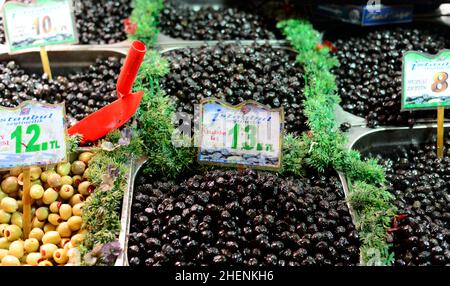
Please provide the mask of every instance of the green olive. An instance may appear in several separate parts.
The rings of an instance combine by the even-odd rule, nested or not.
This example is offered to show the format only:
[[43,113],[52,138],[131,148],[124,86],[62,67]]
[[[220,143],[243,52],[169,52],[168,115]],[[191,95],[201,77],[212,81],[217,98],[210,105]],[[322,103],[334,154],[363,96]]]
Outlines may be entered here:
[[58,248],[53,254],[53,258],[55,262],[59,264],[63,264],[67,263],[68,260],[67,251],[61,248]]
[[39,248],[39,240],[35,238],[29,238],[24,241],[24,250],[28,253],[36,252]]
[[50,223],[55,226],[59,225],[63,221],[60,216],[61,215],[53,213],[49,215],[48,218],[49,223]]
[[49,207],[50,211],[53,213],[59,213],[59,208],[61,204],[61,202],[56,201],[52,203],[51,203]]
[[73,184],[73,180],[72,177],[68,176],[64,176],[60,179],[62,180],[62,185],[71,185]]
[[40,229],[44,227],[45,223],[45,221],[39,221],[37,217],[34,217],[32,221],[32,227],[34,228],[38,228]]
[[0,188],[0,202],[3,198],[8,197],[8,194],[7,194],[2,191],[1,190]]
[[71,244],[75,247],[79,246],[84,240],[84,235],[82,234],[74,234],[76,235],[72,236],[71,240]]
[[50,174],[54,174],[57,173],[53,170],[47,170],[43,172],[42,173],[40,178],[42,182],[46,183]]
[[76,187],[80,186],[79,185],[83,180],[81,176],[80,175],[76,175],[72,177],[73,182],[73,186]]
[[80,194],[76,194],[72,196],[69,201],[69,204],[73,206],[77,204],[81,203],[85,201],[84,197]]
[[82,216],[82,209],[84,205],[84,203],[79,203],[75,205],[72,208],[72,214],[75,216]]
[[90,161],[94,154],[91,152],[84,152],[79,155],[78,160],[83,161],[86,165]]
[[42,169],[40,167],[34,166],[30,168],[30,179],[33,181],[38,180],[40,177],[42,173]]
[[44,260],[40,262],[39,261],[38,266],[53,266],[52,262],[48,260]]
[[44,231],[40,228],[34,228],[30,231],[29,238],[29,239],[34,238],[38,240],[39,241],[41,241],[44,234]]
[[16,240],[20,238],[22,234],[22,232],[21,228],[16,225],[9,225],[4,232],[6,238],[11,242]]
[[44,221],[48,218],[49,214],[49,211],[47,207],[41,207],[36,210],[35,215],[39,221]]
[[78,191],[81,195],[85,196],[89,196],[92,191],[94,190],[94,186],[88,181],[83,181],[78,187]]
[[4,231],[8,226],[8,224],[0,224],[0,237],[3,237],[4,235]]
[[53,254],[58,248],[56,245],[49,243],[47,244],[43,244],[40,248],[41,257],[45,259],[49,259],[52,258]]
[[51,186],[49,187],[55,188],[60,187],[62,184],[61,176],[59,174],[53,173],[55,174],[51,174],[48,176],[47,183]]
[[61,238],[60,234],[56,231],[50,231],[46,233],[45,233],[42,239],[42,241],[44,244],[48,244],[49,243],[57,245],[61,242]]
[[67,200],[71,198],[74,194],[74,188],[70,185],[63,185],[60,190],[59,193],[60,197],[65,200]]
[[38,179],[39,180],[31,181],[31,185],[30,183],[31,186],[38,185],[42,186],[42,182]]
[[83,180],[89,180],[90,178],[89,172],[89,168],[86,168],[86,169],[82,176]]
[[56,172],[61,176],[67,176],[70,172],[71,164],[69,162],[65,162],[63,163],[58,163],[56,168]]
[[72,216],[67,222],[68,225],[72,232],[73,231],[77,231],[81,229],[81,226],[83,222],[81,217],[79,216]]
[[52,231],[56,231],[56,226],[51,224],[52,223],[46,223],[43,228],[45,234],[46,233]]
[[62,204],[59,209],[59,212],[61,219],[66,220],[68,220],[72,215],[72,207],[68,204]]
[[6,249],[8,250],[11,243],[6,237],[1,237],[0,240],[0,249]]
[[71,166],[71,170],[74,175],[80,175],[84,173],[86,168],[86,164],[82,161],[74,161]]
[[21,167],[17,167],[10,169],[10,175],[13,176],[17,177],[23,172],[23,168]]
[[11,223],[20,227],[21,229],[23,226],[23,220],[22,213],[18,212],[14,212],[11,217]]
[[44,194],[44,188],[40,185],[32,185],[30,189],[30,195],[33,199],[37,200],[42,198]]
[[59,194],[53,188],[49,188],[46,190],[45,191],[42,199],[44,203],[48,205],[54,202],[58,199]]
[[21,266],[20,261],[17,257],[10,255],[6,255],[1,261],[1,266]]
[[24,256],[24,242],[19,240],[16,240],[11,243],[8,254],[16,257],[19,259]]
[[9,223],[11,218],[11,214],[10,214],[6,212],[2,209],[0,209],[0,224],[7,224]]
[[37,252],[33,252],[28,254],[26,259],[26,263],[32,266],[37,266],[41,259],[41,253]]
[[4,249],[0,249],[0,261],[6,256],[8,255],[8,250]]
[[61,224],[57,226],[56,230],[62,238],[70,238],[71,236],[71,232],[72,232],[70,227],[69,226],[68,222],[62,222]]
[[0,207],[5,211],[9,213],[13,213],[17,211],[18,207],[17,201],[15,199],[8,197],[4,198],[3,198],[0,203]]
[[13,176],[9,176],[2,181],[1,186],[2,191],[7,194],[10,194],[18,191],[19,187],[18,181],[17,177]]

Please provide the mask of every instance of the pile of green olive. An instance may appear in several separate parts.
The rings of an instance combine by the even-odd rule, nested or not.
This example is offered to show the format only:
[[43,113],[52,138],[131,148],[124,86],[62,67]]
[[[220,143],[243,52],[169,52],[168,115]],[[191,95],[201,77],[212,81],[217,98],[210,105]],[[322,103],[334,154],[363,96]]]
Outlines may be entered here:
[[82,213],[84,204],[90,199],[90,195],[95,188],[88,180],[89,162],[93,155],[90,151],[79,154],[78,159],[71,163],[65,162],[43,168],[37,167],[30,167],[31,186],[30,193],[32,206],[31,213],[31,229],[29,237],[23,237],[23,168],[15,168],[0,176],[1,183],[0,189],[0,266],[12,266],[29,265],[33,266],[76,265],[80,263],[80,255],[77,247],[83,242],[85,234],[83,227]]

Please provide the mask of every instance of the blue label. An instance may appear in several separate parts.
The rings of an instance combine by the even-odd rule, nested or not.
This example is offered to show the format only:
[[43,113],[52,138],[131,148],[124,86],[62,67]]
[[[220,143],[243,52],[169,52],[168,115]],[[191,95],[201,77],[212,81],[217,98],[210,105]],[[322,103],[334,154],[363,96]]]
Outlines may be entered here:
[[363,17],[362,21],[362,25],[374,25],[394,23],[400,23],[411,22],[413,19],[413,7],[396,7],[382,6],[376,10],[372,10],[366,6],[364,9]]

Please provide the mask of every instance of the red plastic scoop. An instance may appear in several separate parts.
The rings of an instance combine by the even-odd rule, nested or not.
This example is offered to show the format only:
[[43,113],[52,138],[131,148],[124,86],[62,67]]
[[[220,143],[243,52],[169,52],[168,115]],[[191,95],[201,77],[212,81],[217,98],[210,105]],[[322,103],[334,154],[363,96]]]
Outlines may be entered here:
[[91,114],[79,122],[68,130],[69,135],[81,134],[83,137],[81,144],[98,140],[113,130],[118,128],[127,122],[135,113],[140,104],[143,94],[143,90],[136,93],[131,93],[132,86],[145,55],[146,51],[146,47],[141,41],[134,41],[131,46],[120,74],[117,83],[117,89],[118,99],[112,103]]

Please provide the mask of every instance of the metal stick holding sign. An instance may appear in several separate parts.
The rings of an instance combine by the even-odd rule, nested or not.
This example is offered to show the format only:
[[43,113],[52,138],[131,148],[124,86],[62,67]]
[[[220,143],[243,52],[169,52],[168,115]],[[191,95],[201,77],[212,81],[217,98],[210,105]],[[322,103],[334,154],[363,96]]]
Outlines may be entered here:
[[52,74],[46,46],[65,44],[73,44],[78,42],[78,37],[75,24],[75,19],[71,0],[38,0],[30,4],[26,4],[18,2],[7,2],[3,7],[4,28],[6,37],[6,42],[11,54],[36,48],[40,48],[40,56],[44,71],[51,80]]
[[444,154],[444,121],[445,107],[450,105],[450,89],[448,89],[448,82],[450,71],[450,50],[442,50],[436,55],[432,55],[424,53],[412,51],[406,52],[403,57],[402,103],[402,110],[427,109],[437,109],[437,158],[443,158]]
[[66,136],[66,128],[64,120],[65,114],[65,104],[60,104],[52,105],[39,103],[32,101],[28,101],[22,103],[18,108],[6,108],[0,107],[0,137],[9,139],[3,141],[0,151],[0,169],[11,169],[15,167],[23,167],[23,195],[22,199],[23,207],[23,233],[24,239],[28,238],[31,228],[31,201],[30,193],[31,181],[30,166],[36,166],[54,164],[61,162],[66,161],[67,157]]

